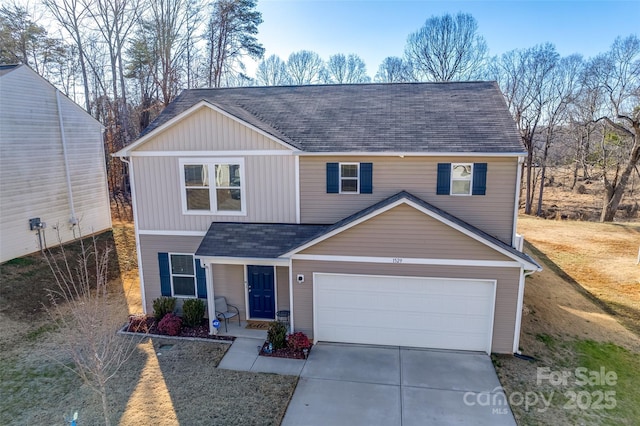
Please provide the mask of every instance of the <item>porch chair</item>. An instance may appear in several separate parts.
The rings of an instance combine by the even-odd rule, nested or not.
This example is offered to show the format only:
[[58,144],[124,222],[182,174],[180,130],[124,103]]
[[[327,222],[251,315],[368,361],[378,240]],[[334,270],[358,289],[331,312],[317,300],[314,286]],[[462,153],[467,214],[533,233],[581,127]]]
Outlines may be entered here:
[[219,320],[224,320],[225,326],[225,332],[228,332],[228,320],[236,316],[238,317],[239,326],[241,326],[240,318],[239,313],[239,309],[235,306],[226,303],[226,297],[216,297],[214,300],[216,316]]

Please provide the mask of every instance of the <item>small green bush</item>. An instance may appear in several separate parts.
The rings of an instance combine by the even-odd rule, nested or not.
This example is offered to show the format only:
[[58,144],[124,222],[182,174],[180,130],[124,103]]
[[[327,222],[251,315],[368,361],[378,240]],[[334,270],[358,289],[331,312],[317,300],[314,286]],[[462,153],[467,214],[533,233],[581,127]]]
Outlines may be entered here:
[[268,341],[272,343],[273,349],[280,349],[286,347],[287,343],[286,340],[287,332],[287,328],[282,322],[274,321],[269,324],[268,334],[267,337]]
[[168,313],[173,313],[175,309],[176,302],[176,298],[163,296],[154,300],[153,303],[154,317],[159,321]]
[[190,327],[194,327],[200,325],[203,320],[205,312],[205,302],[201,299],[186,299],[183,304],[183,320],[186,326]]

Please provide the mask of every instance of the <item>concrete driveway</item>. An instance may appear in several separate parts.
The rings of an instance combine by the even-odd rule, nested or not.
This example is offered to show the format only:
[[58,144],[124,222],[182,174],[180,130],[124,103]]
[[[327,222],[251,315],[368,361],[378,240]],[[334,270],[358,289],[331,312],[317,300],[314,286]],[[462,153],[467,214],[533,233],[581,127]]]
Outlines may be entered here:
[[313,348],[300,374],[300,379],[283,421],[282,426],[321,425],[403,425],[516,425],[490,359],[486,354],[463,352],[320,343]]

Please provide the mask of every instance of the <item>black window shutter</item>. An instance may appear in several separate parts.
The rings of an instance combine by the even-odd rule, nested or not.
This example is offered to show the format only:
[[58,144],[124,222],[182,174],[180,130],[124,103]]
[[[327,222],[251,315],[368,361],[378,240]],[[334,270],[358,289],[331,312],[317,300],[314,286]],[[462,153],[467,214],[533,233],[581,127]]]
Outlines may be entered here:
[[168,253],[158,253],[158,258],[160,277],[161,291],[161,295],[169,297],[171,296],[171,281],[169,261],[169,257]]
[[339,163],[326,163],[326,193],[339,193]]
[[437,188],[436,195],[449,195],[450,193],[451,167],[451,163],[438,163],[437,168]]
[[365,194],[372,194],[372,163],[360,163],[360,193]]
[[486,193],[487,163],[474,163],[473,170],[473,182],[472,195],[485,195]]
[[197,298],[207,298],[206,280],[206,276],[205,269],[201,265],[200,259],[195,259],[196,269],[197,293]]

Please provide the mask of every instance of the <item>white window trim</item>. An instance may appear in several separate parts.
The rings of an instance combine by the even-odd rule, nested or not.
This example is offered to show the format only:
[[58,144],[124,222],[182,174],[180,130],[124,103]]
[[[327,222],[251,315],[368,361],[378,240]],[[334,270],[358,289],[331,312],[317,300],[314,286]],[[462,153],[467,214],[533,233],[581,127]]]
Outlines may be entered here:
[[[360,184],[361,175],[360,174],[360,162],[340,162],[339,165],[339,194],[359,194],[361,185]],[[342,173],[342,165],[355,165],[357,168],[357,177],[345,177],[343,178]],[[342,183],[343,179],[356,181],[357,191],[342,191]]]
[[[198,297],[197,276],[195,256],[193,253],[168,253],[169,259],[169,268],[171,287],[171,291],[172,297],[183,299],[194,299]],[[174,274],[172,271],[172,255],[191,256],[193,264],[193,275],[181,274]],[[193,277],[194,281],[194,296],[179,295],[175,295],[174,286],[173,278],[174,280],[174,275],[180,277]]]
[[[474,163],[451,163],[450,186],[450,194],[448,195],[455,196],[471,196],[473,193],[473,187]],[[468,180],[470,184],[468,193],[453,193],[454,169],[457,166],[470,166],[471,171],[470,176]],[[468,179],[454,179],[457,181],[465,181]]]
[[[244,158],[231,157],[223,158],[204,158],[200,159],[190,158],[182,158],[179,160],[180,176],[180,183],[182,207],[182,213],[185,215],[208,215],[231,216],[246,216],[246,201],[245,178],[245,167]],[[237,211],[217,210],[217,197],[215,181],[215,165],[232,165],[237,163],[240,167],[240,174],[241,210]],[[205,165],[208,167],[210,210],[187,210],[187,202],[184,165]]]

